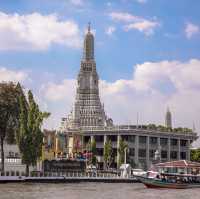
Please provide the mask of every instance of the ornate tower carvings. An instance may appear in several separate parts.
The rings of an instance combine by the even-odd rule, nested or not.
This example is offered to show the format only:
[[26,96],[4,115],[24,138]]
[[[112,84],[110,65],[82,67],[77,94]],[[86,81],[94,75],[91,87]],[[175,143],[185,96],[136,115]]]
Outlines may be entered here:
[[73,128],[95,126],[102,126],[112,125],[112,120],[107,118],[102,105],[100,101],[99,92],[99,78],[96,69],[96,63],[94,59],[94,37],[90,30],[90,23],[86,34],[84,40],[83,58],[82,59],[79,73],[77,79],[77,83],[76,96],[74,105],[73,109],[71,113],[68,117],[66,123],[66,128]]

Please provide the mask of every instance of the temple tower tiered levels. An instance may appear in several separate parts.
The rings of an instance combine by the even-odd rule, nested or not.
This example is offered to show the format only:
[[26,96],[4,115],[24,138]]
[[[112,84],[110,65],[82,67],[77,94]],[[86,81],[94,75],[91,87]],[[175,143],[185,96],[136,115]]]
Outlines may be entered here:
[[94,56],[94,37],[90,29],[90,25],[89,23],[87,32],[84,39],[83,57],[82,57],[80,69],[77,79],[77,85],[75,102],[71,113],[68,117],[66,121],[66,126],[70,128],[87,127],[101,127],[113,124],[112,123],[112,120],[107,118],[105,114],[103,105],[101,103],[99,95],[99,79],[96,68],[96,64]]

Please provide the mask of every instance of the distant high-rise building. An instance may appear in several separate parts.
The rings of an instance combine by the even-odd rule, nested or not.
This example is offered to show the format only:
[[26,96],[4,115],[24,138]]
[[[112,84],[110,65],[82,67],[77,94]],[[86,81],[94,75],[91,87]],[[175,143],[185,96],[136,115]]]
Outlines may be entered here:
[[169,109],[169,108],[168,106],[167,111],[165,117],[165,126],[168,128],[172,128],[172,115]]

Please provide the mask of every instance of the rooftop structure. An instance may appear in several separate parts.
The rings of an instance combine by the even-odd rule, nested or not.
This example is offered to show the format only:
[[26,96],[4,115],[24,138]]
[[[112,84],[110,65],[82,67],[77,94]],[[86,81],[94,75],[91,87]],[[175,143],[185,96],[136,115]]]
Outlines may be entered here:
[[196,168],[200,169],[200,163],[196,162],[194,162],[186,160],[180,160],[178,161],[173,161],[169,162],[161,163],[156,164],[157,167],[173,168],[177,167],[175,168]]

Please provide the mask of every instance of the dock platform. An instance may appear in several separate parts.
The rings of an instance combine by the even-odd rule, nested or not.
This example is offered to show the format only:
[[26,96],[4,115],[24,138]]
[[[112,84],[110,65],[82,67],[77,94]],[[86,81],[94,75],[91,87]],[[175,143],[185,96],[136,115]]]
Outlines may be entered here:
[[0,176],[0,183],[27,183],[25,182],[32,183],[73,183],[88,182],[92,182],[111,183],[134,183],[139,182],[137,179],[133,178],[112,177],[68,177],[64,176],[54,177],[34,177],[16,176]]

